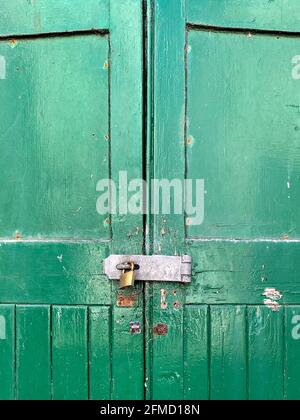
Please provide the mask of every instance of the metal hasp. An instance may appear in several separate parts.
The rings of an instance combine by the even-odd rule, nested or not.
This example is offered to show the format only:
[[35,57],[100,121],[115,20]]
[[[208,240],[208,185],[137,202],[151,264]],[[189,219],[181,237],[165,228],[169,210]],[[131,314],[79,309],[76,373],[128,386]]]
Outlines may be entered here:
[[123,255],[110,255],[104,262],[104,272],[107,277],[112,280],[120,280],[120,271],[118,267],[128,264],[128,262],[132,262],[140,268],[135,271],[135,281],[154,281],[169,282],[190,283],[192,275],[192,258],[189,256],[161,256]]

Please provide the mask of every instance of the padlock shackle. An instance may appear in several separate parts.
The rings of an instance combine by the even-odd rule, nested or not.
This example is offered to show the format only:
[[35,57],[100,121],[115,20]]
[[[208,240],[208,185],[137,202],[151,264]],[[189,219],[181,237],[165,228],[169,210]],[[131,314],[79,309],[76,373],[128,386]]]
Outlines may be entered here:
[[116,268],[117,270],[122,271],[129,271],[134,270],[132,271],[137,271],[141,268],[140,267],[139,265],[132,262],[128,262],[126,263],[122,263],[117,265]]

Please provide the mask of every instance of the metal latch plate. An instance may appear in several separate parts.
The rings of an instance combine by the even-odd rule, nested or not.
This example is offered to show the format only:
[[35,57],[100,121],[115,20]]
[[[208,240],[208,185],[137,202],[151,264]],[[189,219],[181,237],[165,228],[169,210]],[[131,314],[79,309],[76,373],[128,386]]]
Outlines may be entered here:
[[152,281],[171,282],[190,283],[192,275],[192,258],[189,256],[159,256],[157,255],[153,256],[131,255],[110,255],[104,262],[104,272],[107,277],[112,280],[116,280],[120,279],[120,272],[116,267],[129,262],[133,262],[139,266],[139,268],[135,273],[135,277],[136,281]]

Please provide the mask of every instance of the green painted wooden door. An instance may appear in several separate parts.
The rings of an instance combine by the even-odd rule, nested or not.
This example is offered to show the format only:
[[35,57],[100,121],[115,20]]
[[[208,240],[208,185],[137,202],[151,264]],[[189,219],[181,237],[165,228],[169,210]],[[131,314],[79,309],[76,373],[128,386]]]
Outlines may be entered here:
[[[142,297],[137,293],[134,307],[119,297],[118,287],[103,276],[102,260],[113,252],[124,252],[129,247],[131,252],[142,253],[142,216],[112,217],[96,213],[97,185],[99,180],[117,176],[119,171],[127,169],[129,178],[137,178],[142,176],[142,9],[140,0],[41,0],[37,1],[13,0],[2,2],[0,14],[0,247],[0,399],[141,399],[144,395],[144,370],[143,333],[133,335],[130,331],[130,321],[143,322]],[[141,231],[129,241],[128,230],[138,233],[137,226]],[[133,159],[137,166],[127,165]]]
[[[300,45],[298,17],[300,9],[298,0],[226,0],[60,0],[13,0],[1,6],[0,17],[0,351],[0,399],[211,399],[300,399],[299,327],[300,319],[299,254],[299,139]],[[151,215],[151,191],[147,215],[99,215],[96,211],[98,181],[104,178],[118,179],[119,171],[128,171],[128,179],[199,179],[205,182],[205,216],[202,224],[194,226],[185,214]],[[184,253],[193,255],[193,280],[191,285],[141,284],[125,295],[103,275],[102,260],[112,253],[140,253],[177,255]],[[140,322],[140,331],[130,330],[131,322]]]
[[153,299],[147,313],[152,325],[165,323],[169,331],[163,336],[155,334],[148,347],[150,354],[147,361],[151,379],[150,398],[207,399],[300,399],[299,329],[300,301],[299,264],[300,248],[299,237],[300,233],[299,100],[300,95],[299,56],[300,51],[299,22],[300,5],[298,0],[225,0],[153,0],[153,56],[154,94],[153,177],[160,179],[200,179],[205,181],[204,222],[200,225],[194,225],[180,214],[151,217],[153,253],[184,253],[193,255],[193,281],[191,286],[178,287],[156,284],[148,292]]

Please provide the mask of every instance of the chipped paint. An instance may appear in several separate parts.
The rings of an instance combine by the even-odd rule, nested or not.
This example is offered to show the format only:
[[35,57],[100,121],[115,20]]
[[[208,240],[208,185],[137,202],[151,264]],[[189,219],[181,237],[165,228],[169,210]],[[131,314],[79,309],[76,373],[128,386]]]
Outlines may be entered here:
[[16,241],[20,241],[22,237],[21,236],[20,232],[16,231],[15,238]]
[[194,139],[191,135],[189,136],[188,137],[186,142],[188,146],[192,146],[194,143]]
[[274,300],[277,301],[281,300],[283,296],[282,295],[279,291],[274,288],[268,288],[264,290],[263,296],[264,296],[268,299]]
[[280,308],[280,307],[279,303],[270,299],[266,299],[265,301],[264,299],[264,305],[270,309],[274,312],[279,312]]
[[15,48],[16,47],[18,43],[16,39],[11,39],[9,42],[9,43],[11,47],[11,48]]
[[263,296],[267,299],[264,300],[264,305],[266,306],[274,312],[278,312],[280,308],[280,306],[279,302],[282,298],[283,297],[282,295],[277,289],[273,288],[267,288],[262,295]]

